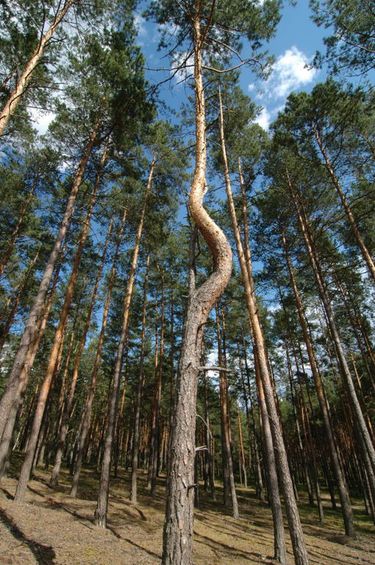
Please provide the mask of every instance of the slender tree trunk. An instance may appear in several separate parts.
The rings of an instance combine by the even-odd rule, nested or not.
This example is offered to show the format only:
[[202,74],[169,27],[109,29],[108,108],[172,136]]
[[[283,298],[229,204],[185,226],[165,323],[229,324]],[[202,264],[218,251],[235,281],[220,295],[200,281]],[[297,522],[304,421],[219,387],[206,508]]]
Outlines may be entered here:
[[41,248],[39,248],[33,259],[25,270],[20,284],[18,288],[14,297],[10,300],[11,306],[7,316],[4,324],[0,331],[0,355],[3,348],[14,320],[19,304],[28,282],[39,256]]
[[336,175],[327,150],[321,137],[319,130],[315,128],[314,133],[318,145],[325,162],[326,168],[339,197],[351,228],[356,242],[362,254],[363,258],[367,265],[370,275],[375,283],[375,263],[365,243],[359,230],[350,205],[346,197],[339,181]]
[[32,306],[20,343],[5,391],[0,402],[0,437],[2,437],[6,423],[11,420],[15,421],[15,416],[21,403],[24,392],[27,386],[29,376],[35,356],[31,354],[30,350],[37,339],[41,338],[40,332],[43,327],[38,324],[45,310],[46,297],[57,261],[59,257],[65,237],[69,228],[77,195],[83,179],[84,173],[92,152],[99,128],[98,122],[91,133],[80,161],[71,190],[64,215],[55,243],[48,260],[37,295]]
[[114,435],[119,390],[124,351],[127,343],[130,308],[133,292],[140,245],[142,236],[148,197],[151,189],[155,163],[154,159],[151,164],[147,185],[144,198],[144,202],[140,218],[136,235],[135,244],[123,306],[123,315],[121,335],[116,355],[115,365],[109,401],[106,434],[105,438],[98,497],[95,513],[95,520],[97,525],[106,528],[108,505],[110,472],[112,452],[112,446]]
[[19,235],[24,223],[25,217],[34,196],[35,188],[35,184],[21,207],[20,214],[16,225],[11,234],[10,239],[3,254],[2,255],[0,261],[0,277],[1,277],[10,258],[13,252],[16,241]]
[[[246,258],[241,240],[231,188],[224,133],[224,122],[221,96],[219,92],[220,114],[220,133],[227,198],[242,276],[249,319],[249,323],[254,342],[258,396],[262,413],[262,420],[267,457],[271,507],[273,512],[275,544],[275,558],[284,564],[286,560],[286,553],[281,509],[279,502],[278,483],[273,453],[275,449],[282,483],[287,509],[288,520],[295,558],[297,565],[304,565],[308,562],[298,510],[293,491],[293,486],[289,470],[288,462],[274,396],[274,392],[268,365],[263,334],[260,323],[253,284],[250,250],[246,239]],[[268,421],[272,432],[268,433]]]
[[339,493],[346,535],[351,536],[355,535],[352,510],[349,494],[344,475],[342,471],[336,446],[323,384],[317,362],[314,348],[310,337],[305,312],[297,285],[296,277],[293,268],[285,235],[282,233],[282,241],[289,273],[290,281],[292,287],[297,308],[298,316],[309,360],[310,367],[312,372],[317,396],[323,419],[324,426],[329,446],[329,450],[332,466],[336,481]]
[[87,437],[90,429],[93,403],[96,390],[97,378],[100,367],[102,351],[107,323],[113,288],[115,280],[116,268],[116,264],[118,260],[119,250],[122,239],[127,214],[127,210],[125,209],[122,217],[109,279],[108,288],[103,310],[101,326],[94,362],[82,417],[81,428],[74,467],[73,477],[70,495],[76,498],[78,487],[79,479],[82,467],[83,455]]
[[110,240],[112,229],[112,220],[109,227],[102,255],[101,263],[98,270],[92,294],[90,303],[86,317],[85,323],[77,350],[75,356],[73,367],[72,378],[68,397],[64,405],[56,455],[55,461],[50,480],[50,486],[56,487],[58,483],[59,475],[62,462],[63,452],[69,427],[69,422],[71,415],[74,397],[79,374],[80,363],[85,344],[88,331],[90,327],[92,314],[96,300],[100,282],[106,259],[108,245]]
[[[90,223],[94,205],[96,200],[96,195],[98,184],[95,184],[94,190],[91,197],[88,211],[85,218],[79,239],[76,252],[74,257],[72,270],[65,293],[65,298],[50,354],[46,374],[40,392],[30,437],[26,454],[22,467],[15,495],[15,500],[19,502],[23,500],[30,475],[41,425],[47,400],[56,370],[57,362],[59,351],[62,346],[70,308],[73,298],[79,271],[83,249],[89,233]],[[70,401],[73,402],[73,395]]]
[[333,311],[326,287],[320,264],[314,245],[310,230],[310,226],[298,194],[295,189],[288,173],[287,174],[288,185],[290,189],[298,216],[299,225],[303,236],[308,254],[323,305],[331,335],[334,342],[342,376],[347,388],[352,404],[354,417],[370,459],[371,465],[372,482],[374,482],[375,474],[375,451],[357,395],[353,381],[346,358]]
[[44,54],[45,49],[52,37],[64,18],[66,14],[73,4],[77,3],[80,0],[65,0],[63,6],[55,16],[50,27],[40,39],[37,46],[19,78],[14,89],[10,94],[4,106],[0,112],[0,136],[3,135],[10,118],[14,113],[27,88],[35,69],[40,62]]
[[177,387],[177,395],[171,442],[170,468],[167,484],[167,503],[164,527],[162,565],[190,565],[192,560],[193,515],[194,509],[194,471],[197,381],[202,350],[203,329],[211,309],[223,292],[230,279],[232,267],[232,252],[224,234],[207,213],[203,206],[203,200],[206,189],[206,142],[205,131],[206,125],[204,92],[202,70],[202,47],[200,1],[196,0],[193,15],[195,100],[196,142],[195,170],[189,197],[189,209],[191,217],[209,247],[214,263],[214,271],[199,288],[195,288],[194,272],[191,268],[190,291],[182,344]]
[[[221,420],[222,440],[223,462],[224,490],[224,501],[227,506],[230,505],[229,500],[230,498],[232,509],[232,514],[235,519],[239,519],[239,514],[237,498],[235,487],[232,452],[231,448],[230,425],[229,397],[228,394],[228,381],[226,371],[220,371],[220,398]],[[217,336],[218,344],[218,361],[220,367],[226,368],[226,361],[224,345],[224,324],[220,322],[220,316],[218,306],[216,309]]]
[[241,413],[238,407],[238,417],[237,415],[238,423],[239,442],[240,462],[240,468],[242,468],[243,478],[243,483],[245,488],[247,488],[247,478],[246,461],[244,448],[243,435],[241,416]]
[[[59,274],[59,268],[55,274],[53,284],[44,310],[43,317],[38,320],[37,332],[33,342],[29,347],[25,361],[25,364],[20,374],[20,381],[25,382],[25,378],[23,372],[27,370],[25,367],[32,366],[39,347],[39,345],[45,330],[52,305]],[[0,481],[4,473],[9,454],[10,447],[17,415],[19,409],[19,405],[12,410],[11,410],[7,421],[6,422],[0,444]],[[22,389],[22,396],[24,392]]]
[[140,423],[141,405],[145,379],[144,363],[145,353],[146,321],[147,323],[147,302],[148,280],[148,276],[150,260],[150,256],[148,254],[146,262],[146,268],[143,285],[143,304],[142,311],[141,334],[140,338],[141,342],[139,372],[139,376],[136,395],[133,432],[132,461],[131,488],[131,502],[135,504],[137,503],[137,476],[139,456],[140,432]]
[[162,382],[163,370],[162,363],[164,352],[164,275],[162,275],[161,311],[160,318],[160,342],[159,347],[157,337],[155,341],[155,381],[151,428],[151,442],[150,447],[149,486],[151,495],[155,495],[157,472],[158,463],[157,465],[158,458],[160,435],[160,408],[162,388]]

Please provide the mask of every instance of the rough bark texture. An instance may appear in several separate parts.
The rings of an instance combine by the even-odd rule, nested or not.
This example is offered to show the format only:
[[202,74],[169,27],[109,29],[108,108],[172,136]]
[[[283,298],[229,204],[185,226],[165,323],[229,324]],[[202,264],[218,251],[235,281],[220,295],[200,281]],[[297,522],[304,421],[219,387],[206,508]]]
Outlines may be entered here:
[[97,504],[95,512],[95,520],[97,525],[101,527],[106,527],[108,504],[110,471],[112,455],[112,447],[115,431],[116,415],[120,385],[120,381],[124,352],[127,340],[131,300],[133,295],[134,284],[139,252],[145,217],[148,196],[151,190],[155,161],[153,160],[151,166],[145,194],[143,206],[136,235],[135,244],[123,306],[123,315],[121,335],[116,355],[115,366],[110,395],[108,411],[106,435],[105,438]]
[[179,369],[176,406],[172,429],[170,467],[167,484],[167,503],[164,527],[162,563],[166,565],[190,565],[192,560],[193,515],[194,497],[194,473],[197,383],[202,348],[203,328],[211,309],[223,292],[230,279],[232,267],[232,252],[224,234],[207,213],[203,206],[206,182],[205,102],[204,97],[201,54],[202,44],[199,4],[197,1],[193,18],[194,44],[194,67],[196,118],[196,151],[194,176],[189,197],[189,208],[191,217],[210,249],[214,263],[214,271],[202,285],[190,291],[184,330]]
[[0,136],[3,135],[10,118],[16,110],[18,104],[22,98],[32,77],[33,72],[43,56],[46,47],[58,27],[62,21],[66,14],[73,4],[77,3],[81,0],[66,0],[62,8],[56,15],[51,25],[44,35],[40,39],[37,46],[19,78],[18,78],[16,86],[9,96],[7,101],[0,113]]

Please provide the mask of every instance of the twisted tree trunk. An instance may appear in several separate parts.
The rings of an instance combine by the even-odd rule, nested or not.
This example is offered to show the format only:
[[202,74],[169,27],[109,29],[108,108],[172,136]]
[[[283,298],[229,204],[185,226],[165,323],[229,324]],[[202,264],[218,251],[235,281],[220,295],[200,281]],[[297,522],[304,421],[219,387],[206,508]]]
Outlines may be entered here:
[[232,253],[228,242],[223,232],[210,217],[202,205],[206,186],[206,170],[205,103],[202,72],[202,45],[200,3],[196,2],[193,19],[196,144],[195,170],[189,198],[189,209],[191,217],[207,244],[213,257],[214,271],[200,287],[195,288],[193,272],[191,279],[191,289],[185,322],[176,395],[177,395],[170,450],[170,466],[167,484],[167,502],[164,529],[162,564],[167,565],[190,565],[192,560],[193,515],[194,503],[194,473],[197,383],[202,349],[203,329],[212,308],[222,294],[230,279],[232,268]]

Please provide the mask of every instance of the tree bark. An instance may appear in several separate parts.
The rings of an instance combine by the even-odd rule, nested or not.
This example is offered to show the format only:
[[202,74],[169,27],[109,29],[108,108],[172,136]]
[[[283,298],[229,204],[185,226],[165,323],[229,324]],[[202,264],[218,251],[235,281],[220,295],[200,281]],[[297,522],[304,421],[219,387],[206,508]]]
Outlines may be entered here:
[[327,291],[323,275],[318,257],[311,234],[309,223],[298,194],[291,180],[289,173],[287,171],[287,178],[288,184],[298,216],[298,221],[315,278],[326,316],[329,329],[334,343],[342,377],[345,383],[352,403],[353,413],[371,463],[372,481],[374,485],[375,471],[375,451],[356,392],[354,384],[345,355],[339,332],[336,323],[335,317]]
[[68,396],[64,405],[56,455],[55,461],[50,480],[50,486],[57,487],[61,467],[64,447],[69,427],[69,422],[71,415],[76,387],[78,380],[81,358],[84,348],[88,331],[90,327],[92,314],[96,300],[100,282],[106,259],[107,250],[112,230],[112,220],[109,227],[102,255],[101,263],[98,270],[88,310],[86,316],[85,324],[82,333],[75,356],[73,366],[72,377]]
[[[231,445],[230,422],[229,400],[228,389],[228,381],[226,371],[219,371],[220,378],[219,382],[220,394],[221,429],[222,441],[223,465],[224,491],[224,505],[232,507],[232,514],[235,519],[239,519],[239,512],[234,477],[232,451]],[[226,359],[224,345],[224,328],[220,321],[220,316],[219,309],[217,306],[216,311],[217,336],[218,350],[218,361],[219,367],[226,367]]]
[[109,277],[108,289],[103,310],[101,326],[94,362],[82,417],[81,428],[74,467],[73,477],[70,495],[76,498],[78,487],[79,479],[81,471],[84,450],[91,423],[92,408],[96,390],[97,378],[100,367],[102,351],[107,323],[113,288],[115,280],[116,268],[116,264],[118,260],[119,250],[122,239],[124,229],[128,210],[124,209],[119,231],[113,260],[111,270]]
[[146,262],[146,268],[143,285],[143,302],[142,311],[141,334],[140,338],[141,342],[139,373],[139,377],[137,385],[134,419],[133,434],[132,459],[131,490],[131,502],[135,504],[137,503],[137,477],[139,453],[140,435],[140,422],[141,404],[145,380],[144,362],[145,352],[145,343],[147,314],[147,301],[148,279],[150,257],[148,254]]
[[206,188],[206,168],[205,105],[202,70],[202,46],[200,2],[197,0],[192,18],[194,39],[195,120],[196,126],[196,150],[194,175],[189,197],[189,209],[191,217],[209,247],[214,263],[214,271],[200,287],[194,289],[194,274],[191,269],[191,289],[185,322],[176,395],[177,395],[171,442],[170,468],[167,483],[167,503],[164,527],[162,565],[190,565],[192,560],[193,515],[194,499],[194,471],[197,382],[202,349],[203,329],[212,308],[223,292],[230,279],[232,267],[232,252],[224,234],[207,213],[203,206],[203,200]]
[[[258,395],[262,416],[262,420],[268,467],[268,475],[270,488],[269,492],[274,524],[275,558],[283,564],[286,562],[286,554],[283,523],[274,455],[274,449],[278,457],[278,463],[288,511],[288,517],[294,551],[297,565],[303,565],[307,564],[307,558],[297,506],[295,501],[285,448],[275,402],[273,388],[267,362],[263,333],[260,324],[252,278],[252,272],[250,250],[246,239],[246,258],[240,235],[233,198],[225,143],[223,110],[221,94],[219,91],[220,119],[220,135],[227,199],[243,281],[250,328],[254,342]],[[247,223],[244,231],[248,237]],[[247,208],[243,217],[247,216]],[[267,431],[270,424],[270,433]]]

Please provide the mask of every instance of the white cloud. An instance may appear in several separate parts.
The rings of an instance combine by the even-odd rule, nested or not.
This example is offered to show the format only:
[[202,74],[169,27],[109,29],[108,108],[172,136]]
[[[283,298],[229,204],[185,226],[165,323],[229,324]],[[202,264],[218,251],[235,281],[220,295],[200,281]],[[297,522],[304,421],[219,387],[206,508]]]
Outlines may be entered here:
[[146,20],[139,14],[135,14],[134,19],[134,24],[136,29],[139,36],[143,36],[143,37],[147,35],[147,32],[145,24]]
[[271,122],[271,115],[267,108],[263,107],[261,111],[257,117],[254,121],[256,123],[260,126],[265,130],[268,130]]
[[317,70],[307,67],[311,60],[301,51],[296,46],[292,46],[276,59],[272,72],[265,85],[265,89],[268,98],[285,98],[293,91],[312,82],[316,76]]
[[190,54],[187,58],[188,52],[181,52],[174,55],[172,64],[171,69],[171,73],[178,82],[185,80],[193,76],[194,72],[194,55]]
[[55,114],[51,112],[42,111],[38,109],[34,108],[29,108],[29,111],[33,125],[33,126],[41,136],[46,133],[50,124],[53,120],[55,118]]

